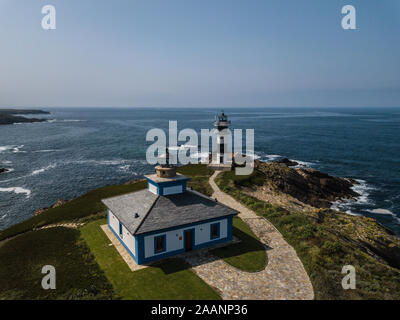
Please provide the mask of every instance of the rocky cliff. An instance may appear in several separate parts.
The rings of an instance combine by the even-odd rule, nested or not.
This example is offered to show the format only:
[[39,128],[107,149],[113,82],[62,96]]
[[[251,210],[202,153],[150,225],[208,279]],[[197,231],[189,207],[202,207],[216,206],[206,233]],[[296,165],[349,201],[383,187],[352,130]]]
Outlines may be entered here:
[[270,185],[273,189],[278,190],[314,207],[323,208],[329,208],[333,201],[345,198],[352,199],[360,195],[352,190],[352,186],[357,183],[356,181],[332,176],[314,169],[298,168],[290,168],[286,163],[276,162],[266,163],[258,162],[255,169],[265,176],[265,183]]

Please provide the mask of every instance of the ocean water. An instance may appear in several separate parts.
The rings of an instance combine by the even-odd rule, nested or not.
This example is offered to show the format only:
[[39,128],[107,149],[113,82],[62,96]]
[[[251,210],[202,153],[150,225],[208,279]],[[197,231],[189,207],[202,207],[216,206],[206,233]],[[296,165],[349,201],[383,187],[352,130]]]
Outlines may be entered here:
[[[168,129],[168,120],[178,120],[178,129],[191,128],[198,130],[212,127],[213,117],[220,109],[167,109],[65,108],[61,109],[45,109],[52,112],[48,117],[51,122],[0,126],[0,167],[10,168],[10,172],[0,174],[0,230],[29,218],[36,209],[49,206],[59,199],[69,199],[83,194],[91,189],[107,185],[121,183],[154,171],[153,167],[145,162],[145,152],[150,143],[145,141],[146,132],[153,128]],[[283,156],[299,161],[302,166],[315,168],[333,175],[357,179],[360,183],[355,189],[362,195],[357,200],[334,204],[334,206],[351,214],[373,217],[400,235],[400,139],[400,108],[276,108],[258,109],[244,108],[240,109],[224,109],[232,122],[232,128],[255,129],[255,153],[261,161],[270,161]]]

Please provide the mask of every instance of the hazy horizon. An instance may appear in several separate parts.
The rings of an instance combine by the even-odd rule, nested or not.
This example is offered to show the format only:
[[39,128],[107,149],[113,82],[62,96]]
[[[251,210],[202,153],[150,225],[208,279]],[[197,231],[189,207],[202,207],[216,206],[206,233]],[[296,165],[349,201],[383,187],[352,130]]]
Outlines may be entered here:
[[[400,107],[400,2],[396,0],[354,0],[350,1],[288,0],[255,0],[248,2],[238,0],[204,1],[189,0],[115,1],[88,0],[83,2],[55,0],[0,0],[0,108],[87,108],[91,107],[118,108],[276,108]],[[357,30],[343,30],[341,26],[342,6],[352,4],[357,10]],[[49,4],[54,5],[57,11],[57,30],[42,30],[42,7]]]

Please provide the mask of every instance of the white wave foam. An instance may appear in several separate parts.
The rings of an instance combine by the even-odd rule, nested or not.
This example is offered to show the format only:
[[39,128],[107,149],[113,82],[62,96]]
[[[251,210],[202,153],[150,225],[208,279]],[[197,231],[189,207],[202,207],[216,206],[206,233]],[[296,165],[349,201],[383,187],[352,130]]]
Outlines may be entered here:
[[46,121],[47,123],[64,122],[85,122],[88,120],[74,119],[50,119]]
[[[266,156],[265,154],[260,161],[269,162],[278,160],[284,158],[284,156],[276,154],[267,154]],[[288,160],[294,161],[298,163],[298,165],[292,167],[295,168],[308,168],[313,166],[315,164],[311,162],[302,161],[294,159],[290,159]],[[259,158],[254,158],[257,159],[261,158],[261,157],[257,157]],[[264,160],[265,159],[267,160]]]
[[372,205],[375,203],[369,197],[371,190],[375,189],[375,188],[367,184],[365,180],[357,179],[355,180],[359,183],[352,186],[351,189],[360,195],[354,199],[343,199],[333,202],[330,208],[339,211],[343,211],[351,215],[355,215],[359,216],[360,214],[352,212],[350,209],[354,204],[368,205]]
[[40,174],[50,169],[52,169],[56,167],[57,165],[55,164],[51,164],[53,165],[49,165],[40,169],[34,170],[31,174],[32,176]]
[[124,165],[120,166],[117,168],[125,172],[129,171],[129,170],[131,166],[129,165]]
[[385,209],[377,208],[379,209],[367,210],[367,211],[375,214],[388,215],[394,216],[394,213],[389,210]]
[[41,150],[33,151],[33,153],[42,153],[55,152],[60,151],[62,150],[49,149],[47,150]]
[[196,148],[197,150],[198,146],[192,145],[183,144],[185,145],[175,146],[168,147],[168,150],[173,151],[177,151],[186,150],[192,148]]
[[0,221],[7,217],[9,215],[7,214],[4,215],[0,217]]
[[21,187],[10,187],[8,188],[0,188],[0,192],[13,192],[17,194],[26,194],[26,197],[29,198],[31,194],[31,191],[27,189],[25,189]]
[[369,198],[370,192],[370,191],[375,189],[375,188],[367,184],[365,180],[357,179],[355,180],[359,183],[352,186],[352,190],[360,194],[360,196],[356,198],[357,203],[362,204],[371,204],[373,203],[371,199]]
[[345,213],[352,216],[362,216],[362,214],[352,212],[351,210],[346,210]]
[[265,159],[266,158],[270,161],[271,161],[278,159],[283,157],[281,155],[271,154],[267,155],[269,154],[265,155]]
[[86,164],[103,165],[122,165],[128,162],[128,160],[122,160],[124,159],[116,160],[97,160],[90,159],[86,160],[83,160],[71,161],[71,163],[82,164]]
[[25,151],[21,151],[19,150],[25,146],[23,145],[10,145],[6,146],[0,146],[0,153],[9,151],[14,153],[23,152],[27,152]]
[[367,210],[368,212],[379,215],[384,215],[392,217],[399,225],[400,223],[400,217],[399,217],[391,211],[387,209],[377,208],[378,209],[368,210]]
[[298,163],[299,164],[293,167],[296,168],[308,168],[313,166],[315,164],[311,162],[302,161],[294,159],[289,159],[292,161],[294,161]]
[[245,154],[243,155],[249,158],[253,158],[255,160],[261,159],[261,156],[257,155],[256,153],[252,154],[243,153]]
[[12,164],[12,162],[10,161],[2,161],[2,164],[8,165],[6,164]]

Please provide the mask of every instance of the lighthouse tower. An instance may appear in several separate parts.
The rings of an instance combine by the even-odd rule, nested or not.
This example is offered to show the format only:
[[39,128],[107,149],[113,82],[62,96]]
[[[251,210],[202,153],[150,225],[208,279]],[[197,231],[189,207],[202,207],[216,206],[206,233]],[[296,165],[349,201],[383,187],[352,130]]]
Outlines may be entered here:
[[214,152],[212,159],[212,164],[211,162],[210,167],[216,170],[231,170],[232,166],[232,151],[227,150],[227,145],[232,142],[227,140],[232,139],[232,138],[230,133],[226,132],[229,127],[231,123],[228,119],[228,116],[223,112],[219,113],[215,118],[214,124],[215,132],[216,136],[217,148]]

